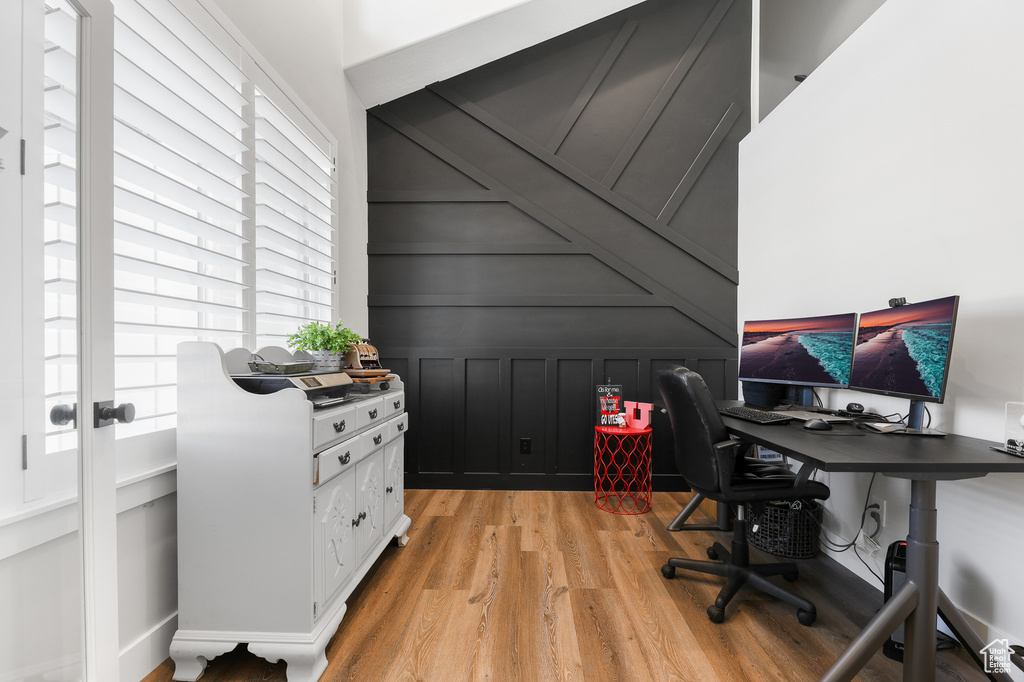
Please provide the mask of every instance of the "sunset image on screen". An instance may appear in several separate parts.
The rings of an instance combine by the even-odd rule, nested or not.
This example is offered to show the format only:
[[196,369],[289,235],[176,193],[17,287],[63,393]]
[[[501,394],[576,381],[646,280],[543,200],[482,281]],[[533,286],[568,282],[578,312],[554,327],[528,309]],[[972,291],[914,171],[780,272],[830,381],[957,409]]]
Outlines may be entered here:
[[855,329],[856,313],[819,317],[753,321],[745,322],[740,357],[739,378],[748,380],[828,386],[844,386],[848,384]]
[[876,391],[940,399],[944,382],[950,341],[957,304],[956,296],[881,310],[863,314],[859,324],[850,386]]

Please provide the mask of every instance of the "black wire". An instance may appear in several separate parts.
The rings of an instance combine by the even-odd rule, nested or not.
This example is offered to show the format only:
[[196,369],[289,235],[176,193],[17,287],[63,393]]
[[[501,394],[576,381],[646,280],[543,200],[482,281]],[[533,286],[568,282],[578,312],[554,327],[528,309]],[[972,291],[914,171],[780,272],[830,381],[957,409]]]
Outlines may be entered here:
[[884,585],[884,581],[882,577],[877,574],[867,563],[859,553],[856,546],[854,548],[854,552],[857,557],[861,562],[871,573],[876,579]]
[[931,424],[932,418],[930,411],[927,407],[927,405],[924,405],[924,409],[926,414],[927,414],[928,419],[926,424],[924,428],[929,428]]
[[[857,551],[856,542],[856,538],[852,541],[843,545],[834,542],[825,536],[823,538],[826,548],[836,553],[842,553],[852,547],[855,555],[874,577],[884,585],[884,581],[882,577],[878,575]],[[873,472],[866,495],[859,528],[858,527],[856,535],[859,535],[863,528],[867,516],[872,487],[878,472]],[[820,529],[826,533],[830,533],[814,516],[809,509],[804,510]],[[837,533],[833,534],[841,538]]]
[[[837,553],[841,553],[849,549],[854,543],[849,543],[845,545],[841,545],[833,541],[827,537],[820,538],[825,542],[827,548]],[[825,533],[831,533],[841,538],[838,534],[832,532],[822,526],[821,522],[816,518],[810,509],[804,509],[805,512],[814,523]]]

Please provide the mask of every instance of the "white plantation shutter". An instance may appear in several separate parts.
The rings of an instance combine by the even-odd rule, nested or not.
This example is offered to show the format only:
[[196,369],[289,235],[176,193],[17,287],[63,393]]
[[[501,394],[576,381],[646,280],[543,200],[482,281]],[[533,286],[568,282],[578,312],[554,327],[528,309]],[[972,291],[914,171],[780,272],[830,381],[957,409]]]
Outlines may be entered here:
[[[194,3],[175,0],[115,0],[114,124],[115,200],[115,403],[130,402],[136,406],[135,422],[116,425],[117,438],[172,429],[176,422],[176,346],[184,340],[210,340],[227,349],[241,346],[284,345],[286,337],[305,321],[335,319],[335,191],[330,144],[295,101],[279,89],[265,67],[254,67],[259,55],[244,56],[236,42]],[[77,13],[63,0],[46,0],[44,82],[45,389],[46,407],[74,401],[77,388],[77,267],[75,259],[77,223]],[[77,432],[70,426],[47,426],[46,452],[75,448]],[[257,87],[239,65],[244,63],[264,87]]]
[[334,246],[333,163],[329,153],[316,144],[258,88],[255,92],[256,174],[255,208],[256,288],[256,346],[285,345],[286,337],[305,321],[332,321],[335,302],[334,288],[336,260]]
[[138,411],[134,423],[118,426],[118,438],[175,426],[175,355],[178,342],[189,340],[213,340],[226,349],[244,345],[246,330],[245,244],[242,182],[245,120],[242,72],[168,0],[117,0],[115,11],[115,403],[132,402]]
[[[77,399],[77,120],[77,74],[78,34],[77,13],[62,0],[46,2],[44,33],[45,42],[43,102],[44,110],[43,155],[44,173],[44,317],[45,395],[47,412],[57,404],[74,404]],[[45,439],[45,450],[47,454],[76,448],[77,435],[73,424],[58,427],[48,423]]]

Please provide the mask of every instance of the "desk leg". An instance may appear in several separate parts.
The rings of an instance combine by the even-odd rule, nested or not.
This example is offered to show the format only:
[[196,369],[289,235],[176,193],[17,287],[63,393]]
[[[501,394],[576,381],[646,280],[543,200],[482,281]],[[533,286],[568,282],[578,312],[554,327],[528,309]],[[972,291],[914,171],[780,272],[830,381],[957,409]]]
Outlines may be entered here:
[[[940,588],[938,596],[938,603],[939,613],[943,619],[949,626],[960,642],[969,653],[978,665],[980,669],[984,670],[984,664],[980,652],[986,645],[977,634],[961,613]],[[999,682],[1012,682],[1011,676],[1007,673],[987,673],[988,677]]]
[[846,682],[853,679],[873,656],[878,653],[884,642],[910,614],[918,603],[918,586],[908,581],[889,599],[820,679],[819,682]]
[[916,584],[919,589],[918,605],[906,621],[905,636],[904,669],[903,679],[907,682],[934,682],[936,655],[935,648],[936,617],[938,606],[938,562],[939,548],[937,537],[936,482],[932,480],[912,480],[909,516],[909,533],[907,539],[907,581]]

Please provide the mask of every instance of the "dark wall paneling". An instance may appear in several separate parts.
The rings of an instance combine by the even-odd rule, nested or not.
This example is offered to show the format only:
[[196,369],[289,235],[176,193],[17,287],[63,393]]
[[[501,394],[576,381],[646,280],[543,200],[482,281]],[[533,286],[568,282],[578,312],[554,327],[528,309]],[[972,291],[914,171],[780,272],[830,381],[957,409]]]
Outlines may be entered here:
[[[595,385],[608,379],[623,386],[626,400],[656,401],[656,369],[677,362],[701,372],[717,397],[736,397],[736,281],[737,146],[748,123],[750,3],[731,0],[650,0],[620,13],[368,111],[369,290],[370,334],[386,365],[404,374],[412,422],[406,443],[407,486],[584,489],[592,488]],[[680,488],[666,417],[655,414],[654,461],[656,488]],[[520,451],[523,438],[530,439],[529,453]]]
[[416,435],[419,470],[427,472],[445,472],[450,473],[454,471],[454,414],[452,408],[455,391],[453,368],[454,361],[449,359],[425,358],[420,360],[418,400],[413,420],[416,427],[413,431]]
[[561,359],[557,361],[556,436],[555,448],[556,472],[563,473],[585,472],[593,467],[593,451],[592,432],[595,422],[595,383],[592,376],[594,362],[590,359],[580,360]]
[[501,388],[500,363],[495,359],[469,359],[464,362],[466,367],[464,392],[466,397],[465,404],[465,447],[466,457],[464,471],[475,473],[498,474],[500,469],[500,451],[504,444],[499,441],[500,425],[500,392]]
[[[546,371],[544,359],[512,359],[511,439],[508,444],[512,463],[511,472],[515,474],[544,472],[546,401],[545,378]],[[530,453],[521,453],[520,448],[520,439],[528,439],[530,443]]]

